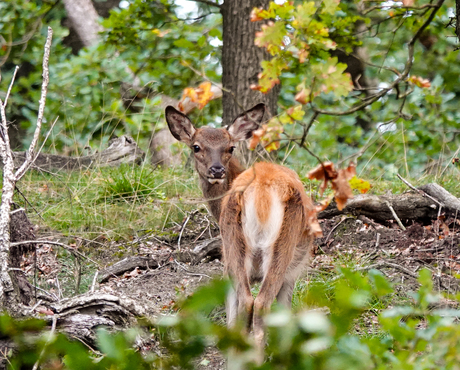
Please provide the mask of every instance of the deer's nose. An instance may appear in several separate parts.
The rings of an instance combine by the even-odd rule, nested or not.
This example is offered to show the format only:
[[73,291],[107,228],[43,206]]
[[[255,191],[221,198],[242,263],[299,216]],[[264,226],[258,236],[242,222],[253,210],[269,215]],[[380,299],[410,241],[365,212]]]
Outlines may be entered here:
[[219,179],[224,177],[225,175],[225,168],[221,165],[212,165],[214,166],[210,167],[210,173],[214,178],[218,178]]

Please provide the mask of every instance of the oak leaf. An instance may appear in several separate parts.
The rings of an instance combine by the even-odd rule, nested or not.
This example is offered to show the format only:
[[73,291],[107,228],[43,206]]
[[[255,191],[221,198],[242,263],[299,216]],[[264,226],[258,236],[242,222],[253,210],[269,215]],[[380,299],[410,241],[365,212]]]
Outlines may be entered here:
[[348,199],[353,198],[352,190],[348,180],[349,180],[356,175],[356,168],[354,164],[350,164],[348,168],[335,171],[333,162],[327,162],[322,164],[321,164],[309,172],[306,176],[310,179],[322,180],[323,182],[320,187],[320,194],[322,195],[330,182],[333,190],[338,209],[342,210],[345,206]]

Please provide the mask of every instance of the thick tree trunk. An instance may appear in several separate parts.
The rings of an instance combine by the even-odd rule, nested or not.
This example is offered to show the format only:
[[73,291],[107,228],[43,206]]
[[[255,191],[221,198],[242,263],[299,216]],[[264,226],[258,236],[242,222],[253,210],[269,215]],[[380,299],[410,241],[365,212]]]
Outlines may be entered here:
[[96,44],[99,40],[98,32],[102,31],[102,27],[98,23],[98,14],[95,9],[91,0],[63,0],[64,5],[69,19],[73,28],[78,35],[84,47],[88,47]]
[[266,104],[271,115],[276,115],[279,84],[266,95],[250,89],[250,85],[258,83],[258,75],[261,70],[261,61],[271,58],[264,48],[257,47],[254,43],[255,33],[261,26],[260,22],[250,22],[250,12],[255,7],[268,7],[270,0],[225,0],[221,7],[221,11],[223,18],[223,38],[222,61],[223,73],[222,77],[223,91],[222,103],[223,107],[223,125],[229,125],[236,116],[244,111],[261,102]]

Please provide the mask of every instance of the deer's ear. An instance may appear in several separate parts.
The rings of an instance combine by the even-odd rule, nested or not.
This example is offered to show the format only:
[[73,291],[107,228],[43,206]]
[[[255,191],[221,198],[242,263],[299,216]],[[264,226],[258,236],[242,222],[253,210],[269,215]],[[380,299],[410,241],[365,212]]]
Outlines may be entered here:
[[238,141],[249,139],[252,135],[252,132],[258,129],[264,115],[266,107],[264,103],[261,103],[241,114],[235,119],[228,129],[229,132],[234,139]]
[[190,145],[193,136],[196,130],[192,123],[188,117],[171,106],[167,106],[165,111],[165,115],[168,126],[171,133],[176,139],[188,145]]

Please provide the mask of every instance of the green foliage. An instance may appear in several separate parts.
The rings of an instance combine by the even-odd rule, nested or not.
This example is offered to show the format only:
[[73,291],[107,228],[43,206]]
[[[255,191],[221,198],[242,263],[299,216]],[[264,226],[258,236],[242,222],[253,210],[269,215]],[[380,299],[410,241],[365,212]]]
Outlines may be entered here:
[[[9,62],[2,68],[2,90],[6,91],[15,65],[21,66],[7,109],[7,117],[21,126],[28,134],[20,138],[25,146],[29,143],[36,118],[40,93],[42,55],[47,26],[51,26],[54,32],[50,66],[50,83],[45,114],[44,131],[49,131],[54,120],[59,117],[46,146],[67,154],[79,154],[86,145],[105,145],[111,136],[127,134],[136,138],[141,146],[145,147],[154,130],[164,127],[159,106],[159,92],[178,99],[184,88],[202,82],[202,78],[182,63],[186,61],[196,68],[202,68],[211,79],[219,80],[219,48],[210,44],[221,41],[220,17],[211,15],[195,22],[181,21],[175,14],[175,6],[166,1],[132,1],[127,9],[115,8],[109,17],[101,22],[107,31],[101,35],[101,42],[74,55],[63,41],[69,31],[60,24],[66,13],[61,3],[47,2],[30,2],[21,0],[1,2],[0,35],[13,45],[0,50],[0,57]],[[127,91],[124,83],[133,84],[133,75],[138,79],[138,85],[144,89],[139,94],[143,99],[129,102],[136,94],[135,88]],[[220,105],[216,101],[212,105],[214,112]],[[187,57],[183,58],[185,50]]]
[[[326,93],[332,91],[336,97],[347,96],[353,87],[349,75],[343,73],[347,66],[342,63],[337,64],[337,59],[332,58],[327,51],[336,49],[337,43],[330,37],[329,29],[333,27],[333,23],[336,19],[331,17],[338,9],[339,2],[331,0],[321,2],[304,2],[296,7],[290,2],[286,2],[280,5],[272,2],[268,10],[256,7],[251,14],[251,21],[257,21],[268,19],[276,19],[276,22],[270,22],[262,26],[262,31],[256,33],[255,44],[265,48],[274,57],[269,61],[262,62],[262,71],[259,77],[259,84],[251,87],[265,93],[272,89],[275,84],[279,83],[279,77],[283,70],[297,69],[302,66],[303,81],[296,87],[299,92],[295,99],[303,104],[310,102],[311,98],[317,96],[322,92]],[[352,18],[343,18],[341,24],[344,30],[351,27],[356,19]],[[341,44],[351,47],[355,44],[353,37],[343,38]],[[338,32],[345,33],[340,28]],[[334,28],[339,27],[334,23]]]
[[[364,170],[373,178],[392,179],[397,171],[416,178],[425,171],[436,175],[437,182],[460,144],[457,126],[460,120],[458,79],[460,67],[457,62],[456,41],[447,25],[455,8],[454,0],[446,1],[415,45],[413,63],[408,78],[367,107],[343,116],[334,115],[353,109],[387,86],[405,70],[408,61],[407,44],[432,11],[429,0],[421,0],[411,11],[399,3],[383,5],[377,2],[338,1],[334,0],[298,1],[277,4],[272,2],[267,9],[254,9],[251,19],[267,21],[255,37],[255,41],[271,55],[262,65],[258,88],[264,92],[280,81],[280,116],[267,126],[266,140],[260,140],[268,149],[279,149],[279,156],[292,166],[301,163],[315,166],[316,160],[303,149],[280,141],[284,139],[303,139],[305,145],[322,159],[336,162],[348,157],[359,158],[358,171]],[[41,77],[41,61],[47,25],[54,28],[54,37],[50,66],[51,78],[43,132],[47,132],[55,118],[59,118],[45,147],[66,154],[80,154],[86,145],[97,147],[106,143],[111,135],[130,134],[145,148],[152,132],[164,126],[157,92],[179,99],[184,88],[197,86],[205,76],[214,82],[220,82],[222,70],[221,51],[222,17],[212,6],[200,5],[197,12],[181,19],[177,16],[178,7],[172,0],[128,1],[124,9],[114,8],[109,17],[101,21],[105,29],[99,44],[73,55],[63,40],[69,33],[62,21],[66,14],[62,4],[46,0],[34,2],[20,0],[1,2],[0,21],[2,77],[1,86],[4,95],[16,64],[21,66],[7,109],[8,119],[19,124],[27,133],[19,139],[28,144],[36,117]],[[356,83],[354,92],[343,61],[355,66],[352,56],[344,59],[343,55],[352,52],[365,60],[363,74],[367,83],[361,91]],[[121,93],[132,80],[134,74],[143,88],[141,98],[131,103],[122,100]],[[199,125],[221,115],[221,103],[215,99],[194,118]],[[314,108],[333,113],[315,115]],[[304,113],[291,115],[289,109]]]
[[228,281],[216,280],[198,290],[180,304],[180,310],[176,315],[162,318],[154,325],[148,325],[143,330],[154,330],[164,349],[162,356],[141,353],[133,349],[134,339],[143,332],[132,328],[125,333],[110,334],[104,330],[100,330],[97,336],[98,352],[91,352],[79,342],[69,340],[61,334],[49,336],[48,333],[33,336],[29,335],[43,328],[43,323],[36,320],[16,321],[6,316],[0,316],[0,331],[3,337],[11,338],[19,348],[10,358],[13,368],[32,365],[38,360],[48,368],[53,364],[65,369],[147,369],[154,368],[169,369],[176,368],[193,369],[207,346],[214,345],[229,355],[232,365],[237,363],[248,369],[387,369],[455,369],[460,359],[458,339],[460,328],[456,320],[460,312],[453,309],[431,309],[431,305],[440,299],[440,294],[434,291],[429,270],[421,270],[419,277],[420,288],[412,294],[413,303],[381,309],[377,320],[384,334],[379,336],[359,336],[350,332],[357,318],[371,309],[374,299],[383,299],[394,293],[391,285],[379,271],[373,269],[365,276],[351,270],[341,269],[342,278],[333,286],[332,297],[320,289],[312,289],[304,296],[305,304],[327,306],[330,311],[330,316],[319,310],[301,311],[297,314],[277,309],[265,317],[268,336],[265,363],[257,367],[254,361],[254,347],[250,338],[241,335],[241,328],[228,329],[210,320],[208,316],[215,305],[222,305],[230,286]]

